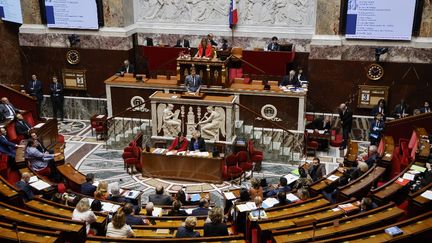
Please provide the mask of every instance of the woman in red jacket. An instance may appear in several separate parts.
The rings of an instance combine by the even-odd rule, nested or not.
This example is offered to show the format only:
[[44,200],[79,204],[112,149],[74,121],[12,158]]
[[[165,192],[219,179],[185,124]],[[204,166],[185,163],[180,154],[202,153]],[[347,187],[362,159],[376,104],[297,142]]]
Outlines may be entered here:
[[177,152],[186,151],[188,147],[188,141],[186,137],[184,136],[183,132],[179,132],[177,137],[175,139],[171,145],[168,149],[170,151],[175,151]]
[[202,38],[201,42],[198,47],[198,51],[195,57],[199,57],[200,58],[202,57],[211,58],[213,54],[213,49],[211,45],[207,39],[208,38]]

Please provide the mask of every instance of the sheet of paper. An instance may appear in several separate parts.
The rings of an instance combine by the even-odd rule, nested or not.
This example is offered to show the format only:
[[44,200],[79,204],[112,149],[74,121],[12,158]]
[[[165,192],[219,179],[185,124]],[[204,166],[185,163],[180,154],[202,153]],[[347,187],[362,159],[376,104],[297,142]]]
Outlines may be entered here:
[[337,180],[337,179],[340,177],[335,175],[331,175],[326,179],[333,181]]
[[408,173],[404,173],[403,177],[401,178],[406,179],[412,181],[414,180],[415,176],[415,175]]
[[284,176],[287,180],[287,183],[288,185],[298,180],[300,178],[297,176],[292,174],[288,174]]
[[190,215],[191,213],[192,215],[192,211],[196,208],[189,208],[185,209],[186,213]]
[[425,191],[425,192],[421,194],[421,196],[430,200],[432,200],[432,191],[430,190],[429,190]]
[[199,201],[201,199],[201,195],[199,194],[191,194],[190,197],[190,201],[195,202]]
[[236,195],[235,197],[234,193],[230,192],[224,192],[224,195],[227,200],[231,200],[236,199]]
[[272,197],[268,198],[264,200],[262,205],[264,209],[266,209],[274,206],[276,204],[280,202],[275,198],[270,198]]
[[293,170],[289,173],[291,174],[299,176],[299,170],[297,169]]
[[238,211],[242,212],[249,211],[249,207],[245,204],[240,204],[236,206],[238,210]]
[[299,199],[297,196],[291,193],[290,193],[286,195],[287,200],[291,201],[292,202],[298,201]]
[[157,229],[156,232],[156,234],[169,234],[169,229]]
[[30,184],[38,181],[39,180],[37,176],[32,176],[31,178],[30,176],[29,182]]
[[253,210],[257,209],[255,202],[247,202],[246,205],[248,206],[249,210]]
[[169,151],[165,154],[168,156],[170,155],[174,155],[178,152],[174,151]]
[[163,216],[162,215],[162,208],[156,207],[154,207],[152,214],[152,216],[157,217]]
[[98,119],[100,119],[104,117],[104,115],[99,115],[95,117]]
[[35,124],[34,128],[40,128],[46,123],[40,123],[36,125]]
[[39,180],[35,182],[30,184],[32,187],[38,190],[43,190],[50,187],[51,185],[42,180]]
[[424,172],[426,169],[427,168],[415,165],[412,165],[410,169],[413,170],[421,172]]

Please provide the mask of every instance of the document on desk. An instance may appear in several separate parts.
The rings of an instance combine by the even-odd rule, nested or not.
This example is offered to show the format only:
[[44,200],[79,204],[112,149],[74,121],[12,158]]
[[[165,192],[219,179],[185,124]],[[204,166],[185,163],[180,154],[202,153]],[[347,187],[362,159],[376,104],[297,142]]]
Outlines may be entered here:
[[152,152],[156,154],[161,154],[165,152],[166,149],[161,148],[157,148]]
[[287,185],[288,185],[298,180],[299,178],[300,177],[292,174],[288,174],[284,176],[287,180]]
[[280,202],[275,198],[270,197],[266,199],[263,202],[262,207],[265,209],[273,207],[276,204]]
[[40,128],[46,123],[40,123],[36,125],[35,124],[34,128]]
[[227,200],[231,200],[236,199],[236,195],[235,197],[234,193],[230,192],[224,192],[224,195]]
[[413,165],[409,168],[412,170],[419,171],[420,172],[424,172],[426,169],[427,168],[415,165]]
[[172,155],[176,155],[178,153],[175,151],[169,151],[165,154],[168,156]]
[[287,200],[292,201],[290,202],[295,202],[299,200],[299,198],[295,195],[291,193],[290,193],[286,195]]
[[30,177],[28,184],[29,182],[30,184],[38,181],[39,180],[37,176],[34,176]]
[[335,180],[339,179],[339,176],[334,175],[330,175],[327,179],[333,181],[337,181]]
[[39,190],[43,190],[50,187],[51,185],[42,180],[39,180],[35,182],[30,184],[30,186],[31,186],[36,189]]
[[421,196],[429,200],[432,200],[432,192],[431,190],[427,190],[421,194]]
[[408,173],[404,173],[403,177],[401,178],[406,179],[412,181],[414,180],[415,176],[415,175]]

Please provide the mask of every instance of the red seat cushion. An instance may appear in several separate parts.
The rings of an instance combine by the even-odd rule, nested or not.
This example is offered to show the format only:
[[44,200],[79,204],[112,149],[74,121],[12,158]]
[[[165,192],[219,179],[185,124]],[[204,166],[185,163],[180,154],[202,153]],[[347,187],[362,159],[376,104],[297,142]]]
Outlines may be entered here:
[[238,162],[241,163],[250,161],[248,159],[248,155],[246,151],[239,151],[237,154]]
[[227,171],[228,177],[233,178],[240,176],[243,172],[243,171],[240,167],[236,166],[228,166]]
[[243,171],[248,171],[253,169],[253,165],[252,163],[244,162],[242,163],[240,163],[239,166]]
[[49,176],[51,173],[51,171],[49,167],[47,167],[39,171],[37,171],[37,174],[44,176]]
[[28,122],[26,123],[29,123],[30,126],[33,127],[35,126],[35,122],[33,118],[33,114],[31,112],[27,112],[23,114],[22,115],[24,120]]
[[263,155],[254,155],[251,157],[251,161],[254,162],[259,162],[263,161]]
[[124,152],[122,156],[123,159],[132,158],[134,157],[133,152]]
[[133,157],[134,158],[127,158],[124,160],[126,164],[133,165],[135,165],[139,163],[138,159]]
[[238,160],[236,155],[235,154],[232,154],[228,155],[225,159],[225,164],[228,166],[237,166]]
[[126,147],[124,148],[124,152],[133,152],[133,147],[131,146]]

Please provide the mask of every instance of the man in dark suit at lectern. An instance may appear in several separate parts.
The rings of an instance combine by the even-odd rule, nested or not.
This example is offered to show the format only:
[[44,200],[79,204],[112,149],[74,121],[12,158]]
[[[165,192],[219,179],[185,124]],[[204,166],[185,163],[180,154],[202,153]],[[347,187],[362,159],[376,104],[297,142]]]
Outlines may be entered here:
[[201,77],[198,75],[196,73],[195,67],[192,67],[191,70],[191,74],[185,77],[185,86],[187,90],[187,92],[189,92],[197,94],[199,93],[201,87],[202,81]]

